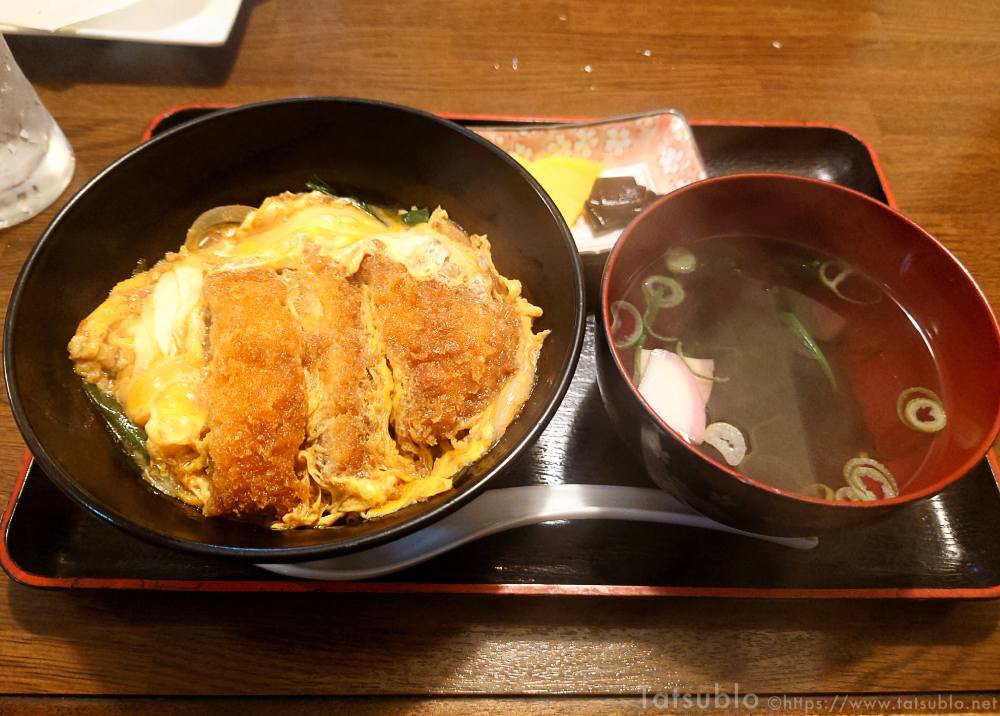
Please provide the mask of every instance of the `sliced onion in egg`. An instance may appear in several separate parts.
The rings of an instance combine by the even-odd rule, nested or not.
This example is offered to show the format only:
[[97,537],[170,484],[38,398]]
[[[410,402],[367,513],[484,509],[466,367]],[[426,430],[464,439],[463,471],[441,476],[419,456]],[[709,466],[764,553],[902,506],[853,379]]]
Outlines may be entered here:
[[228,224],[241,224],[248,214],[256,210],[254,207],[243,205],[225,205],[210,209],[202,213],[192,224],[186,234],[185,247],[190,251],[195,251],[203,246],[205,238],[215,227]]

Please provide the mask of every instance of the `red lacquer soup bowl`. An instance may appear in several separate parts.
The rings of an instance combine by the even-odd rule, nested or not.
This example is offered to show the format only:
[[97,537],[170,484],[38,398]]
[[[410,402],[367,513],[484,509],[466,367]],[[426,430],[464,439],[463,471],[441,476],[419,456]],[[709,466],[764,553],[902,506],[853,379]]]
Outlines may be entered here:
[[[822,181],[775,174],[745,174],[708,179],[673,192],[647,209],[626,229],[609,256],[601,285],[601,313],[597,335],[598,379],[603,402],[620,435],[641,458],[652,480],[707,516],[747,529],[782,534],[810,534],[860,523],[936,493],[962,477],[988,452],[1000,425],[1000,331],[990,305],[965,268],[941,243],[896,211],[857,192]],[[875,495],[875,499],[844,501],[813,497],[756,480],[693,446],[650,407],[633,382],[632,361],[613,345],[611,305],[622,298],[648,267],[674,245],[695,246],[701,239],[750,236],[795,243],[823,255],[831,255],[873,280],[901,306],[919,328],[937,366],[941,399],[947,410],[947,426],[938,433],[918,468],[896,476],[898,496]],[[868,427],[886,404],[895,421],[897,397],[881,395],[880,377],[866,373],[864,363],[854,367],[865,390],[854,395]]]

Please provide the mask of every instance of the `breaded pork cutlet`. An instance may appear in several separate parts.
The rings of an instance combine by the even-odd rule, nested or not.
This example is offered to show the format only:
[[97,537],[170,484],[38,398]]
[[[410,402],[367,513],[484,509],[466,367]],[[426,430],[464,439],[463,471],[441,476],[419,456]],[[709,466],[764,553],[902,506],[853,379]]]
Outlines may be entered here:
[[289,302],[301,325],[304,341],[303,365],[305,369],[309,408],[307,443],[318,443],[316,472],[325,476],[363,475],[369,469],[393,462],[395,446],[388,435],[390,402],[385,399],[388,378],[381,353],[375,349],[366,321],[365,289],[356,276],[345,276],[343,271],[321,257],[312,257],[301,271],[286,271],[283,276],[289,285]]
[[295,469],[298,451],[306,433],[306,404],[301,331],[286,303],[287,287],[272,269],[254,269],[213,273],[205,279],[204,294],[210,322],[209,343],[211,354],[205,386],[211,430],[208,448],[213,491],[204,509],[204,515],[281,516],[309,498],[308,482],[298,479]]
[[532,321],[542,312],[521,295],[521,284],[496,272],[487,237],[467,233],[439,207],[425,218],[383,207],[367,211],[357,200],[309,193],[284,193],[266,199],[257,210],[239,210],[243,222],[199,233],[204,222],[236,215],[235,209],[211,210],[196,221],[183,246],[146,271],[122,282],[80,325],[68,348],[75,367],[114,425],[132,423],[129,439],[145,479],[157,489],[199,509],[207,516],[224,516],[278,529],[337,527],[361,519],[376,519],[450,490],[463,471],[495,446],[530,396],[545,332],[532,333]]
[[414,444],[438,445],[468,427],[496,395],[504,382],[516,369],[516,350],[519,343],[519,318],[511,304],[500,299],[490,290],[480,294],[464,286],[450,286],[435,279],[415,280],[403,266],[377,254],[366,257],[361,268],[362,279],[370,288],[376,324],[381,333],[396,389],[393,419],[397,438],[404,447]]

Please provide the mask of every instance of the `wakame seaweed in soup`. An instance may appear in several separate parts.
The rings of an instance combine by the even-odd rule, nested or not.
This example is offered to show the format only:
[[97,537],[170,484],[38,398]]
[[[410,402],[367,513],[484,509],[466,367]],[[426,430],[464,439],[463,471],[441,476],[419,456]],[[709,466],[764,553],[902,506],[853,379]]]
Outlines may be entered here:
[[845,262],[803,246],[756,236],[725,236],[670,248],[637,275],[626,294],[612,304],[613,340],[639,391],[664,422],[706,455],[773,487],[826,499],[869,500],[895,497],[947,439],[947,413],[937,366],[923,330],[880,284]]

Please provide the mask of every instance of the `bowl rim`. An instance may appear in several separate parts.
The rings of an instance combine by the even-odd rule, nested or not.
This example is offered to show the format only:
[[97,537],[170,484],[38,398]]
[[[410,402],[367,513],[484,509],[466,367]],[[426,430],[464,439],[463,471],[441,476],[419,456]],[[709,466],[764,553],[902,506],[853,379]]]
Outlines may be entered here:
[[925,239],[964,277],[981,304],[992,330],[993,342],[1000,347],[1000,325],[986,296],[967,268],[943,243],[897,209],[854,189],[816,178],[772,172],[742,172],[707,178],[680,188],[654,201],[626,227],[609,254],[601,280],[600,299],[601,318],[599,322],[616,368],[631,392],[648,415],[654,419],[660,428],[673,436],[695,460],[704,461],[745,485],[788,499],[829,508],[860,509],[873,509],[906,504],[934,495],[966,474],[988,453],[1000,430],[1000,411],[970,457],[956,466],[942,478],[920,490],[903,494],[893,498],[868,501],[832,501],[784,490],[754,479],[732,468],[728,464],[695,450],[679,433],[666,424],[639,392],[613,345],[609,316],[609,282],[618,258],[638,226],[649,219],[658,208],[677,199],[681,195],[721,184],[737,184],[748,181],[768,181],[819,186],[824,190],[849,196],[854,200],[862,200],[901,220]]
[[[146,541],[195,554],[275,562],[299,561],[355,552],[388,542],[427,526],[466,503],[481,492],[489,481],[516,460],[539,436],[559,408],[572,380],[582,349],[586,326],[585,289],[582,262],[569,229],[551,198],[525,168],[500,148],[461,125],[427,111],[382,100],[344,96],[318,95],[289,97],[242,104],[187,121],[141,143],[115,159],[82,185],[54,216],[29,251],[13,285],[4,323],[3,366],[7,395],[15,422],[32,456],[63,491],[92,514]],[[455,492],[439,505],[399,524],[350,539],[296,547],[252,547],[224,545],[175,537],[135,523],[130,517],[99,500],[56,464],[33,430],[24,404],[16,388],[17,378],[13,347],[16,341],[16,319],[20,313],[24,286],[35,270],[36,261],[53,234],[81,200],[92,188],[134,157],[195,130],[203,124],[223,120],[233,115],[264,110],[270,107],[297,104],[327,105],[331,108],[359,106],[376,107],[414,115],[444,127],[487,149],[529,185],[542,202],[555,223],[570,258],[570,270],[574,284],[572,301],[576,308],[574,324],[565,328],[570,334],[570,354],[537,421],[497,464],[475,483]]]

